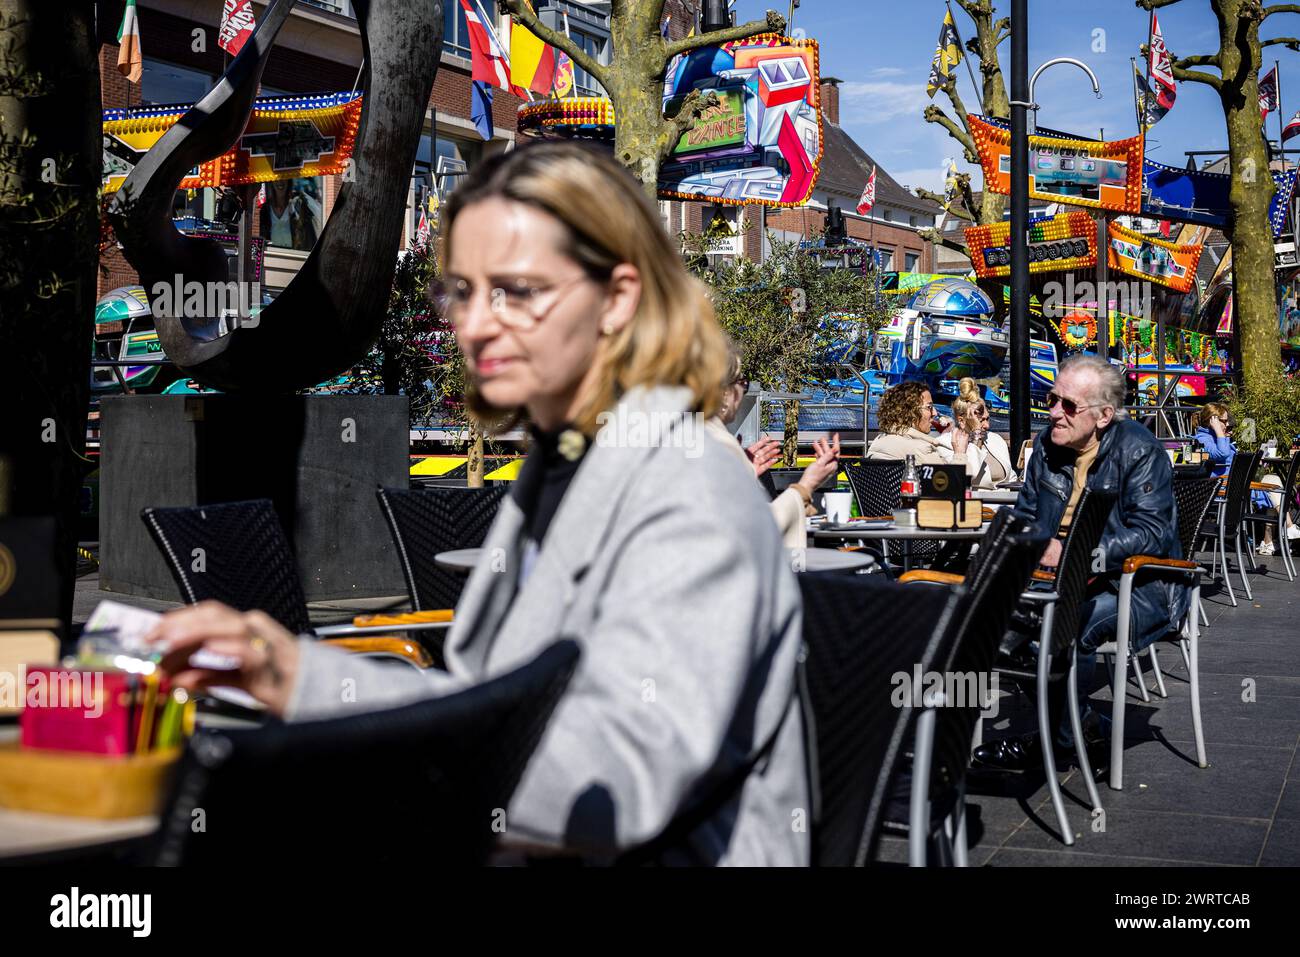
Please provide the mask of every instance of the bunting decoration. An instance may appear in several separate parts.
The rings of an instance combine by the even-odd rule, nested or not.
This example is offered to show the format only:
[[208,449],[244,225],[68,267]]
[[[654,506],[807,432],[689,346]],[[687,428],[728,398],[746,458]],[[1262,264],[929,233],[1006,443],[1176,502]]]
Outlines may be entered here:
[[[242,185],[342,173],[347,167],[356,138],[362,107],[361,92],[257,99],[243,134],[229,151],[199,165],[179,182],[178,189]],[[143,156],[193,106],[172,105],[104,112],[102,185],[105,195],[117,191]]]
[[250,0],[224,0],[223,11],[217,40],[218,46],[231,56],[237,56],[247,40],[252,34],[256,26],[256,18]]

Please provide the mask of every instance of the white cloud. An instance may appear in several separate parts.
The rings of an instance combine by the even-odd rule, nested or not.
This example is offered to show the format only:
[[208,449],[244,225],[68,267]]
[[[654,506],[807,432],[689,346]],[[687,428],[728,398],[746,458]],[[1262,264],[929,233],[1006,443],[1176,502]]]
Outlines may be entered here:
[[883,77],[889,77],[902,75],[906,72],[902,68],[892,67],[878,67],[870,70],[869,76],[878,78]]
[[841,124],[857,123],[878,124],[891,122],[902,117],[908,117],[919,123],[923,112],[929,101],[923,83],[875,82],[847,82],[840,86],[840,106]]

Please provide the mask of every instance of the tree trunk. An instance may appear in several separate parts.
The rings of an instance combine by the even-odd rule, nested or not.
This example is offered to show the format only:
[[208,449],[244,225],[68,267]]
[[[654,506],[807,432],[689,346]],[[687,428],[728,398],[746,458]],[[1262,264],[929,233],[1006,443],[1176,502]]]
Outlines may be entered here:
[[[90,465],[84,457],[95,296],[99,210],[96,196],[101,176],[101,102],[93,8],[89,3],[51,4],[34,0],[0,0],[0,221],[0,245],[7,251],[0,265],[0,458],[8,460],[0,475],[8,487],[0,492],[16,516],[55,516],[57,523],[56,557],[62,619],[70,623],[74,588],[80,488]],[[14,147],[26,133],[31,147]]]
[[485,467],[484,446],[484,435],[475,425],[471,427],[467,466],[467,485],[471,488],[482,488],[484,484]]
[[800,401],[791,399],[786,401],[785,409],[783,443],[782,447],[785,468],[797,468],[798,446],[798,422],[800,407]]
[[[1262,387],[1281,374],[1272,230],[1267,216],[1275,189],[1258,109],[1259,22],[1238,17],[1241,0],[1226,0],[1220,15],[1222,74],[1225,79],[1221,95],[1227,128],[1232,176],[1229,197],[1233,218],[1229,236],[1233,251],[1234,324],[1241,351],[1245,390]],[[1239,85],[1226,79],[1244,74],[1244,81]],[[1254,64],[1242,63],[1243,53],[1256,59]]]

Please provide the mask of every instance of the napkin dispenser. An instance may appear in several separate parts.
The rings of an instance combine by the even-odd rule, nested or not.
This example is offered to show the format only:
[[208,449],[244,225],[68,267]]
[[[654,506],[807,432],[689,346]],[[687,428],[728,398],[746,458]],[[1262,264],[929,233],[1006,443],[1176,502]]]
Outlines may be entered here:
[[982,503],[975,499],[947,499],[923,498],[917,504],[917,527],[922,528],[946,530],[961,528],[966,529],[979,529],[982,524]]

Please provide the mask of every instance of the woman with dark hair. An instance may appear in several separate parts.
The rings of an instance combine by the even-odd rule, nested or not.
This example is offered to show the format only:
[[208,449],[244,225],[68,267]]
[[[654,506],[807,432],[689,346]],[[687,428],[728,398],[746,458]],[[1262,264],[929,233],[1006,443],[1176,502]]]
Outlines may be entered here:
[[905,460],[908,455],[913,455],[917,464],[961,464],[971,469],[966,455],[968,438],[964,431],[958,430],[952,434],[949,447],[942,444],[939,437],[931,435],[931,429],[936,426],[945,431],[951,427],[951,422],[937,416],[930,389],[922,383],[909,380],[886,390],[880,400],[877,416],[880,433],[867,448],[865,458],[871,460]]
[[[810,857],[808,834],[794,823],[809,806],[806,751],[794,676],[800,643],[800,594],[758,484],[720,444],[704,436],[703,421],[718,410],[728,351],[704,290],[687,272],[643,188],[609,157],[571,143],[543,142],[489,158],[467,176],[444,210],[443,280],[436,298],[466,358],[469,408],[487,428],[525,421],[534,435],[529,456],[484,541],[485,553],[500,557],[472,571],[445,646],[449,674],[396,670],[288,634],[266,616],[208,603],[166,615],[156,635],[171,648],[164,662],[183,687],[236,683],[290,721],[393,707],[467,686],[513,668],[564,635],[580,641],[582,660],[507,809],[505,838],[511,847],[605,863],[668,832],[664,863],[804,865]],[[240,659],[238,676],[195,669],[188,659],[202,645]],[[338,689],[345,678],[353,682],[355,704],[343,703]]]

